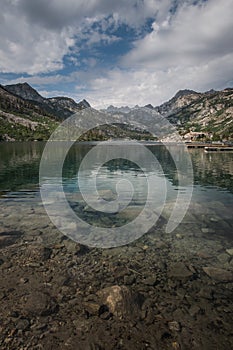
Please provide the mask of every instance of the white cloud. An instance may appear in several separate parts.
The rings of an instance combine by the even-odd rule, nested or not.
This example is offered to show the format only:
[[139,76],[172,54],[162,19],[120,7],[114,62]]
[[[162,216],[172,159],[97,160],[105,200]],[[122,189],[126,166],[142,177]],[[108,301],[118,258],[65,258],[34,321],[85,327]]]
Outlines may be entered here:
[[[31,74],[44,73],[58,70],[63,68],[63,60],[65,55],[69,54],[70,49],[75,47],[76,40],[76,53],[78,52],[81,44],[81,40],[85,39],[88,45],[92,45],[100,42],[109,44],[120,39],[118,37],[104,33],[103,31],[110,27],[117,28],[119,22],[134,26],[141,26],[147,17],[154,14],[157,10],[159,1],[155,0],[150,0],[144,3],[144,0],[135,0],[128,2],[121,0],[117,1],[101,0],[92,0],[88,1],[80,0],[49,0],[32,1],[30,0],[6,0],[1,4],[0,27],[0,72],[26,73]],[[102,28],[102,32],[91,29],[92,24],[99,21]]]
[[[146,69],[142,66],[140,69],[122,70],[118,69],[112,70],[104,77],[92,79],[89,83],[90,87],[86,97],[94,108],[102,108],[111,105],[119,106],[126,105],[133,106],[136,104],[143,106],[150,103],[155,106],[159,105],[174,96],[177,91],[181,89],[192,89],[198,91],[206,91],[212,88],[218,89],[222,89],[228,86],[232,85],[232,71],[233,53],[219,58],[215,59],[208,63],[199,65],[173,67],[163,70]],[[74,99],[80,95],[73,95]]]
[[69,75],[65,76],[60,74],[55,74],[51,75],[41,75],[43,76],[38,75],[30,76],[26,76],[22,75],[22,76],[15,79],[4,81],[4,84],[14,84],[27,82],[28,84],[35,85],[39,85],[41,86],[51,84],[57,84],[67,82],[71,82],[78,78],[77,74]]
[[197,5],[192,5],[185,3],[179,9],[176,14],[159,24],[155,22],[153,25],[153,31],[140,40],[134,43],[134,49],[127,55],[123,58],[123,63],[127,66],[138,65],[136,66],[145,65],[160,69],[178,66],[189,66],[207,62],[211,59],[214,59],[233,52],[233,39],[232,35],[233,29],[232,12],[233,4],[233,0],[208,0],[210,1]]
[[126,56],[122,57],[122,62],[124,69],[112,70],[102,77],[91,82],[90,100],[97,106],[113,104],[118,105],[128,104],[132,105],[136,103],[143,105],[150,103],[157,105],[173,96],[177,90],[187,88],[199,91],[205,91],[212,88],[220,89],[232,84],[233,74],[232,68],[233,56],[233,39],[232,35],[233,29],[232,14],[233,0],[212,0],[195,6],[188,3],[183,3],[175,14],[162,18],[153,24],[153,31],[142,39],[135,42],[134,47]]
[[35,26],[33,27],[28,23],[26,22],[24,17],[17,18],[9,12],[4,14],[4,21],[1,25],[0,44],[0,71],[5,72],[24,73],[33,74],[41,72],[48,72],[60,69],[63,67],[63,58],[66,53],[69,52],[69,48],[74,45],[74,41],[70,32],[69,28],[65,28],[60,33],[49,31],[43,28]]
[[[32,74],[29,78],[20,77],[17,81],[27,81],[32,84],[43,86],[42,91],[51,96],[46,89],[46,84],[55,84],[59,88],[59,83],[76,83],[78,89],[69,95],[78,100],[86,97],[94,107],[102,107],[110,104],[119,105],[152,104],[156,105],[169,98],[179,89],[188,88],[203,91],[212,88],[223,88],[232,80],[233,44],[232,39],[233,25],[232,16],[233,0],[213,0],[194,2],[194,0],[134,0],[130,1],[120,0],[92,0],[88,1],[80,0],[42,0],[38,1],[24,0],[6,0],[1,4],[0,25],[0,71]],[[92,55],[92,46],[98,43],[106,45],[121,39],[113,32],[123,23],[132,27],[140,33],[144,33],[145,19],[154,18],[150,33],[135,41],[132,50],[124,56],[115,68],[102,70],[98,66],[98,56]],[[56,72],[64,67],[64,55],[73,65],[74,71],[65,76],[58,74],[38,76],[39,73]],[[80,48],[87,50],[87,57],[79,57]],[[90,68],[84,72],[79,71],[82,62]],[[93,23],[97,24],[93,30]]]

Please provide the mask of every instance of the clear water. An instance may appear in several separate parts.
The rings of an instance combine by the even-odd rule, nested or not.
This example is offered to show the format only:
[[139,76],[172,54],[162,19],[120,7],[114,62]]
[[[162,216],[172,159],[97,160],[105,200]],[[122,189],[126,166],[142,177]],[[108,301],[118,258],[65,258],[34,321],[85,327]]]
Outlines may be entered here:
[[[22,230],[27,237],[39,232],[48,231],[47,240],[54,239],[58,232],[47,216],[41,202],[38,177],[40,160],[45,144],[41,142],[19,143],[0,143],[0,217],[1,231]],[[217,153],[207,154],[201,149],[195,149],[189,151],[193,165],[194,175],[194,186],[192,198],[188,211],[184,219],[175,232],[184,234],[188,230],[198,234],[202,233],[220,236],[232,241],[233,233],[233,218],[232,214],[233,204],[233,153]],[[129,208],[137,208],[139,212],[145,203],[148,194],[145,175],[141,169],[133,163],[124,159],[119,159],[105,163],[99,170],[98,156],[91,172],[88,177],[84,171],[80,175],[85,192],[90,194],[90,176],[97,176],[97,187],[101,195],[110,201],[116,198],[116,183],[126,177],[130,177],[135,191]],[[97,214],[92,211],[88,211],[82,197],[79,193],[77,178],[78,169],[83,158],[93,146],[89,144],[76,144],[70,151],[64,164],[63,175],[63,187],[72,208],[84,219],[94,225],[106,226],[119,225],[126,222],[132,220],[132,211],[125,209],[125,213],[118,215]],[[160,145],[149,146],[150,151],[156,156],[163,170],[151,168],[150,162],[145,160],[147,174],[151,176],[155,175],[165,181],[167,192],[166,202],[162,214],[163,220],[168,220],[179,188],[182,192],[177,180],[177,171],[172,158],[166,148]],[[159,199],[160,191],[157,183],[157,199],[150,198],[151,201]],[[47,181],[56,181],[55,177]]]

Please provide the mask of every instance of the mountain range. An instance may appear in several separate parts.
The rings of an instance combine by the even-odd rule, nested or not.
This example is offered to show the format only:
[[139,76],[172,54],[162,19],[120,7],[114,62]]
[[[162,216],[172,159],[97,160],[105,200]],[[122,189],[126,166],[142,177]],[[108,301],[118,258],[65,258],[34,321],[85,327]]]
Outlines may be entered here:
[[[177,92],[173,98],[159,106],[146,105],[145,107],[157,113],[165,118],[172,124],[175,126],[181,136],[188,140],[233,140],[233,88],[226,88],[226,89],[219,91],[212,90],[202,93],[191,90],[181,90]],[[134,110],[137,111],[138,105],[133,108],[125,107],[118,108],[111,106],[105,110],[109,113],[117,115],[124,114],[126,115]]]
[[43,97],[33,88],[29,84],[25,82],[26,83],[22,83],[11,85],[4,85],[4,89],[10,93],[25,100],[29,101],[33,104],[40,107],[46,111],[51,115],[58,119],[64,119],[68,117],[74,113],[84,108],[90,107],[89,103],[85,100],[81,101],[82,102],[77,103],[72,99],[68,97],[59,97],[47,98]]
[[58,126],[61,121],[75,113],[85,108],[90,107],[89,103],[85,99],[77,104],[73,99],[66,97],[61,97],[47,98],[43,97],[33,88],[27,83],[23,83],[21,84],[8,85],[4,86],[0,85],[0,140],[21,140],[47,140],[54,129]]
[[[68,97],[58,97],[46,98],[42,96],[33,88],[27,82],[20,84],[6,85],[4,86],[0,85],[0,140],[47,140],[52,132],[59,124],[63,120],[75,113],[90,107],[90,104],[85,100],[77,102]],[[179,90],[173,98],[159,106],[146,105],[144,110],[150,110],[154,116],[162,116],[175,126],[181,135],[186,139],[194,135],[199,138],[220,140],[224,139],[233,140],[233,88],[229,88],[219,91],[212,90],[202,93],[191,90]],[[116,124],[112,130],[103,127],[101,133],[102,139],[112,138],[127,137],[139,139],[152,138],[152,135],[142,130],[139,130],[136,122],[134,122],[134,114],[141,109],[137,106],[131,108],[127,106],[119,108],[110,105],[105,111],[115,120]],[[98,139],[98,134],[92,132],[87,139],[94,137]],[[127,127],[126,123],[131,123]]]

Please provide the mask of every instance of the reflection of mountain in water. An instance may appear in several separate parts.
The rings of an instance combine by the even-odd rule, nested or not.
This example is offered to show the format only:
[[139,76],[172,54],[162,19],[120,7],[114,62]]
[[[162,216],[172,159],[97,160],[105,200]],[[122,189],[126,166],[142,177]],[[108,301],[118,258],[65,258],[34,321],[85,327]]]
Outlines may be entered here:
[[0,160],[0,190],[15,190],[29,184],[32,185],[38,185],[38,172],[40,159],[44,148],[44,143],[40,142],[21,142],[19,143],[2,143],[0,146],[1,155]]
[[[16,190],[31,185],[38,185],[38,177],[40,160],[45,143],[39,142],[25,143],[0,143],[0,190]],[[194,184],[204,186],[213,186],[222,188],[233,192],[233,169],[232,154],[223,153],[207,154],[200,150],[190,150],[189,153],[192,160],[194,172]],[[161,166],[166,177],[172,185],[178,186],[178,175],[174,160],[179,163],[179,174],[185,178],[188,164],[183,156],[184,148],[179,146],[170,146],[166,148],[160,145],[147,147],[154,155]],[[87,144],[75,144],[69,151],[64,163],[63,172],[64,177],[70,178],[77,175],[78,170],[82,160],[86,154],[90,151],[93,145]],[[129,157],[130,153],[135,151],[133,145],[128,147],[127,155],[124,151],[124,147],[122,147],[121,160],[113,160],[105,164],[109,173],[119,170],[123,172],[127,171],[131,171],[135,173],[141,173],[141,170],[131,162],[124,160]],[[57,142],[54,147],[54,159],[58,158],[62,152],[62,143]],[[103,154],[101,152],[95,154],[95,164],[103,164]],[[154,172],[155,166],[147,161],[145,169],[147,173]],[[138,160],[142,161],[144,156],[143,151],[137,154]],[[106,155],[109,146],[106,145]],[[52,160],[49,167],[53,167]]]
[[[190,185],[190,177],[187,176],[189,163],[187,159],[187,153],[184,147],[180,146],[172,146],[166,147],[161,145],[149,146],[147,148],[147,152],[152,153],[150,159],[146,155],[144,147],[139,147],[135,152],[135,145],[130,145],[130,143],[124,146],[121,142],[117,145],[111,144],[106,145],[101,149],[95,148],[95,157],[92,164],[89,165],[96,171],[103,164],[110,176],[116,172],[116,176],[121,175],[123,179],[129,173],[135,176],[148,176],[155,175],[161,177],[165,175],[167,180],[172,184],[176,186],[179,184],[178,177],[178,172],[175,163],[177,163],[179,167],[179,175],[183,186]],[[76,176],[80,164],[83,158],[91,148],[91,146],[81,145],[74,145],[70,150],[65,162],[63,174],[70,178]],[[120,155],[119,159],[107,160],[108,155],[114,146],[115,150]],[[138,184],[141,181],[138,177]],[[114,150],[112,155],[115,156]],[[138,164],[142,165],[139,168]]]
[[219,153],[207,154],[200,150],[191,150],[190,154],[192,158],[195,177],[195,184],[199,184],[205,186],[216,186],[221,188],[226,189],[231,192],[233,192],[233,155],[228,153]]

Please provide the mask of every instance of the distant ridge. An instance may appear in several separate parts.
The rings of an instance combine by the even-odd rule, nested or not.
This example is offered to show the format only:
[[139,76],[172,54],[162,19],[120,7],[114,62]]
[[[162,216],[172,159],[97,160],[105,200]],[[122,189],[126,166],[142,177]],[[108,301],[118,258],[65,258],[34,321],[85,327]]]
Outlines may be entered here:
[[90,107],[90,105],[85,99],[79,102],[80,103],[75,102],[72,98],[62,96],[60,97],[47,98],[43,97],[33,88],[26,82],[22,83],[15,84],[3,86],[7,91],[23,99],[39,104],[41,108],[45,109],[48,113],[59,119],[64,119],[68,117],[74,113],[86,108]]
[[[75,113],[91,106],[84,98],[81,102],[76,102],[71,98],[63,96],[48,98],[43,97],[33,88],[27,82],[23,83],[4,86],[0,85],[0,140],[35,140],[47,139],[56,126],[63,120]],[[145,108],[150,109],[151,116],[154,117],[156,123],[156,116],[161,115],[176,127],[180,134],[184,139],[188,139],[194,132],[195,137],[203,137],[212,140],[233,140],[233,88],[227,88],[220,91],[210,90],[202,93],[187,89],[178,91],[170,100],[156,107],[151,104],[147,104]],[[127,106],[119,107],[110,106],[105,110],[107,119],[109,114],[114,117],[114,123],[122,125],[111,129],[110,127],[102,131],[102,137],[105,139],[109,137],[126,137],[139,138],[143,131],[138,129],[138,125],[136,120],[139,114],[143,125],[144,111],[137,106],[131,108]],[[96,113],[92,113],[92,117],[97,120],[97,110]],[[94,131],[95,137],[99,134]],[[127,129],[126,124],[130,124]]]

